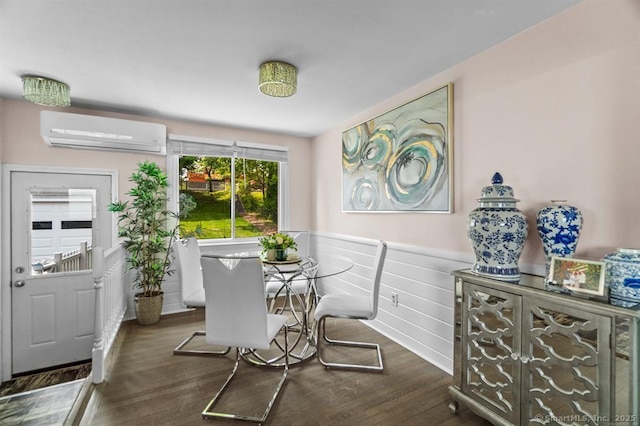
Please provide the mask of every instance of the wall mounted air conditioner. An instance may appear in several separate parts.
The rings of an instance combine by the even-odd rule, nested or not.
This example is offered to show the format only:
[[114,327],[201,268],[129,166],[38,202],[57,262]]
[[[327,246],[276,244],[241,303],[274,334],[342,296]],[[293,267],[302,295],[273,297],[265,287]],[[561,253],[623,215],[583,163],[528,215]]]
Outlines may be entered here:
[[103,117],[52,111],[41,111],[41,134],[46,144],[53,147],[96,150],[107,150],[123,152],[139,152],[158,155],[166,155],[166,126],[159,124]]

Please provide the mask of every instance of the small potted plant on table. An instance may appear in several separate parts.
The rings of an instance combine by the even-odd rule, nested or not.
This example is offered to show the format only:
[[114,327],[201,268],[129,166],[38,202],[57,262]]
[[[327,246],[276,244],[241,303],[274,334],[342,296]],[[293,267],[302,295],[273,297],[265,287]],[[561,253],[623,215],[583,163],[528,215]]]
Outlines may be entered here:
[[297,249],[297,244],[291,236],[281,233],[276,233],[260,238],[259,242],[263,249],[263,253],[268,261],[287,261],[287,249]]

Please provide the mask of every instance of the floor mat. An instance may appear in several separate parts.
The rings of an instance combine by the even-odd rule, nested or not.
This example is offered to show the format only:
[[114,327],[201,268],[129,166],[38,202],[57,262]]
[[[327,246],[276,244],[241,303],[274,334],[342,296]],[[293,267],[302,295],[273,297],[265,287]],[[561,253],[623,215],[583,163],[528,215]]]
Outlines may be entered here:
[[0,385],[0,397],[17,394],[63,383],[69,382],[88,377],[91,371],[91,362],[64,367],[15,378]]
[[64,424],[83,385],[83,379],[35,390],[7,396],[0,398],[0,425],[16,425],[59,426]]

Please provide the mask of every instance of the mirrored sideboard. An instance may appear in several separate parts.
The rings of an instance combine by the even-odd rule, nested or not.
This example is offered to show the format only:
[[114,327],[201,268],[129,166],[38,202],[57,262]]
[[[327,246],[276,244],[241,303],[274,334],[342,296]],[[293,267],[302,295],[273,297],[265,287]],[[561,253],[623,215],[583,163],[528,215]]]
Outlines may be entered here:
[[601,425],[640,425],[640,309],[616,307],[606,303],[547,290],[542,277],[523,274],[519,283],[505,282],[477,275],[468,270],[454,272],[455,297],[454,358],[454,377],[450,392],[451,398],[450,409],[456,414],[460,402],[496,425],[578,424]]

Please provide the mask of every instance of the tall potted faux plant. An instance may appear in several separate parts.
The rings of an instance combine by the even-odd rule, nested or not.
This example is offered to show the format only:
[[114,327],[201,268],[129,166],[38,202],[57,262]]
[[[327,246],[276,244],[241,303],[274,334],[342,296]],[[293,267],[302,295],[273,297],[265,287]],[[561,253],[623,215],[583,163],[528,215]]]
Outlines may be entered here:
[[170,252],[171,245],[178,232],[178,220],[173,224],[168,223],[171,218],[177,219],[177,215],[166,209],[168,181],[166,174],[153,162],[146,161],[138,164],[138,168],[128,179],[136,185],[127,193],[132,199],[128,201],[117,201],[109,205],[109,211],[118,213],[118,236],[124,238],[123,245],[129,255],[128,259],[130,270],[136,271],[133,280],[134,287],[140,291],[135,294],[135,303],[137,320],[140,325],[154,324],[159,321],[163,304],[162,283],[165,275],[172,272],[169,268],[171,263]]

